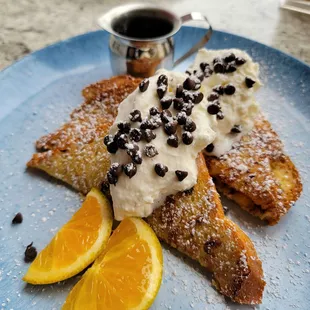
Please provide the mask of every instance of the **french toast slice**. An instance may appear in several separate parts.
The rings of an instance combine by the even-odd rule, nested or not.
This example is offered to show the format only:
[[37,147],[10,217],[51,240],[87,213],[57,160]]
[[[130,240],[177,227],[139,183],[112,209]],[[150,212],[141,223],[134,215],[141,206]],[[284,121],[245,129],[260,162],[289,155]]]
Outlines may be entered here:
[[129,76],[117,76],[108,80],[104,80],[86,87],[83,91],[85,102],[78,108],[72,112],[70,121],[68,122],[55,132],[42,137],[36,142],[36,146],[39,152],[34,154],[31,159],[27,164],[28,167],[37,168],[46,172],[52,176],[69,184],[77,190],[85,194],[89,192],[92,187],[99,187],[105,178],[110,162],[110,157],[103,142],[103,138],[108,134],[108,131],[117,113],[118,105],[137,87],[141,80],[133,78]]
[[243,231],[229,219],[225,217],[221,203],[213,182],[208,172],[203,156],[199,154],[197,161],[199,174],[197,183],[191,191],[183,192],[168,197],[164,205],[154,210],[151,216],[146,219],[160,239],[198,262],[213,274],[213,283],[220,292],[234,301],[243,304],[257,304],[261,303],[264,287],[262,264],[258,257],[251,241]]
[[302,190],[302,185],[298,171],[288,156],[284,153],[282,144],[278,136],[264,116],[261,114],[256,121],[253,130],[248,134],[242,137],[241,141],[234,144],[232,149],[220,158],[205,156],[206,161],[209,172],[213,179],[219,192],[223,194],[240,205],[243,209],[265,221],[270,225],[275,225],[283,215],[285,215],[300,195]]

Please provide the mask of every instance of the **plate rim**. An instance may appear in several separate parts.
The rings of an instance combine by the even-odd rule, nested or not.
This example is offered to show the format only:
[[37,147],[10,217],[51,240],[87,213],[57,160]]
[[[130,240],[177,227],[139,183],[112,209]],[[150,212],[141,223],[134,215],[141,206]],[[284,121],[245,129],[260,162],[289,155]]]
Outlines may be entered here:
[[[16,66],[20,65],[25,62],[30,58],[45,51],[56,47],[65,44],[69,43],[73,41],[77,41],[92,34],[99,33],[104,33],[108,34],[108,32],[104,30],[96,30],[92,31],[89,31],[85,33],[81,34],[62,40],[55,42],[44,47],[40,49],[34,51],[14,62],[8,66],[0,70],[0,79],[3,78],[3,74],[10,72],[10,70],[14,70]],[[223,35],[227,35],[233,36],[240,39],[244,39],[259,45],[261,47],[270,49],[275,52],[280,54],[285,57],[289,58],[291,60],[296,62],[301,65],[310,70],[310,65],[303,61],[285,52],[278,49],[257,41],[249,38],[245,36],[238,35],[228,31],[214,30],[214,34],[219,33]],[[183,27],[194,29],[205,29],[207,28],[199,27],[188,26],[184,26],[180,28],[180,32]]]

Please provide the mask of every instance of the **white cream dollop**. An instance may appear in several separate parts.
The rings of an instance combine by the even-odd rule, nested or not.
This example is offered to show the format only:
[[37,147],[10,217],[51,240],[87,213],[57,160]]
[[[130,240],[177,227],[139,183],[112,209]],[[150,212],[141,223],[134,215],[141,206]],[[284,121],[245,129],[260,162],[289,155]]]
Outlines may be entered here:
[[[215,50],[200,49],[193,63],[188,70],[191,72],[195,70],[200,71],[200,64],[204,62],[209,64],[213,71],[213,60],[218,57],[223,58],[233,53],[237,57],[241,57],[247,61],[242,65],[237,66],[237,71],[230,73],[214,73],[210,76],[203,79],[201,90],[207,98],[211,94],[213,88],[220,85],[224,87],[230,83],[237,89],[233,95],[224,95],[219,97],[220,106],[224,116],[224,119],[216,121],[211,128],[216,132],[216,137],[213,143],[214,147],[213,152],[205,152],[205,154],[219,157],[231,149],[232,144],[240,140],[242,136],[250,132],[254,125],[255,119],[259,111],[259,107],[254,97],[254,93],[260,88],[261,84],[259,77],[259,65],[253,61],[247,53],[237,49]],[[233,135],[230,131],[235,124],[241,126],[241,133]],[[246,78],[252,79],[255,83],[252,88],[248,88],[245,83]]]
[[[182,141],[182,131],[181,126],[178,126],[179,147],[175,148],[168,145],[167,140],[168,136],[164,131],[162,126],[153,130],[156,134],[156,138],[149,143],[145,141],[141,141],[137,143],[142,154],[142,164],[138,165],[136,174],[131,178],[123,173],[119,176],[118,181],[115,186],[111,184],[110,189],[113,202],[114,213],[116,220],[121,220],[126,217],[130,216],[145,217],[149,216],[155,208],[163,204],[167,196],[192,188],[196,184],[198,173],[196,163],[197,154],[215,139],[215,132],[210,128],[216,128],[216,119],[207,112],[206,108],[208,103],[205,97],[200,103],[194,106],[190,118],[195,122],[197,129],[192,133],[194,138],[192,144],[186,146]],[[131,94],[119,105],[117,117],[109,133],[113,135],[118,131],[117,124],[122,121],[129,121],[129,113],[136,109],[140,111],[143,119],[148,118],[150,108],[156,107],[161,111],[161,107],[157,92],[157,81],[160,74],[165,74],[168,78],[168,90],[165,97],[175,97],[176,88],[179,83],[181,86],[187,77],[185,74],[160,70],[157,74],[149,79],[149,84],[148,88],[145,92],[141,92],[138,88]],[[119,150],[115,154],[111,154],[111,163],[119,163],[123,165],[131,162],[131,158],[127,155],[126,150]],[[152,144],[157,150],[159,154],[152,158],[147,157],[142,153],[146,144]],[[163,178],[156,174],[154,168],[157,163],[167,166],[169,170]],[[176,170],[187,171],[188,175],[182,182],[178,181],[175,172]],[[138,128],[140,124],[139,122],[131,122],[131,128]],[[171,106],[170,110],[173,115],[176,115],[176,110]]]

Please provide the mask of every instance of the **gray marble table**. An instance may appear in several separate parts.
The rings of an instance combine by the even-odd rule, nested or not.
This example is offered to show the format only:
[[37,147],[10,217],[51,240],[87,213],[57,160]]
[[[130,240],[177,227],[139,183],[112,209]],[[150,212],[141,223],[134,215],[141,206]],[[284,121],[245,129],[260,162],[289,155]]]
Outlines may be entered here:
[[[22,0],[16,1],[0,0],[0,70],[27,54],[55,42],[89,31],[97,29],[96,22],[97,15],[118,4],[132,2],[121,0],[51,0],[47,1],[35,0]],[[215,29],[227,31],[244,36],[277,48],[298,58],[310,64],[310,16],[300,14],[279,9],[279,0],[236,0],[232,1],[222,0],[213,1],[209,0],[148,0],[168,8],[181,15],[191,11],[201,11],[207,15]]]

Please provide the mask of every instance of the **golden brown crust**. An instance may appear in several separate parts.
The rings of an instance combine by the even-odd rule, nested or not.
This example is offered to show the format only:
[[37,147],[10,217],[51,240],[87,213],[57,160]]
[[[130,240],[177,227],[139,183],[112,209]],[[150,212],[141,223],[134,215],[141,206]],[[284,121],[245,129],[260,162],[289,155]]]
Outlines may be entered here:
[[90,85],[82,91],[85,101],[81,106],[73,111],[71,115],[71,120],[55,132],[42,137],[36,142],[37,149],[44,152],[34,154],[32,158],[27,164],[28,167],[38,168],[59,179],[69,184],[79,191],[86,194],[92,187],[99,187],[104,179],[110,163],[109,155],[103,142],[103,138],[107,133],[116,115],[119,103],[129,95],[138,85],[141,80],[133,78],[129,76],[119,76]]
[[263,279],[262,265],[251,241],[241,229],[224,215],[220,200],[201,154],[197,160],[199,174],[197,183],[190,193],[180,193],[167,199],[165,205],[155,210],[147,220],[159,238],[195,260],[212,272],[214,277],[214,284],[220,292],[238,303],[249,304],[257,304],[261,303],[265,283]]
[[277,223],[283,215],[287,213],[290,208],[299,197],[302,190],[302,186],[298,171],[288,156],[284,154],[283,147],[278,135],[273,130],[269,122],[261,115],[256,121],[254,129],[247,135],[243,136],[240,142],[235,144],[232,150],[220,158],[205,156],[206,161],[210,174],[215,180],[218,190],[236,202],[244,209],[255,216],[267,221],[269,225],[273,225]]

